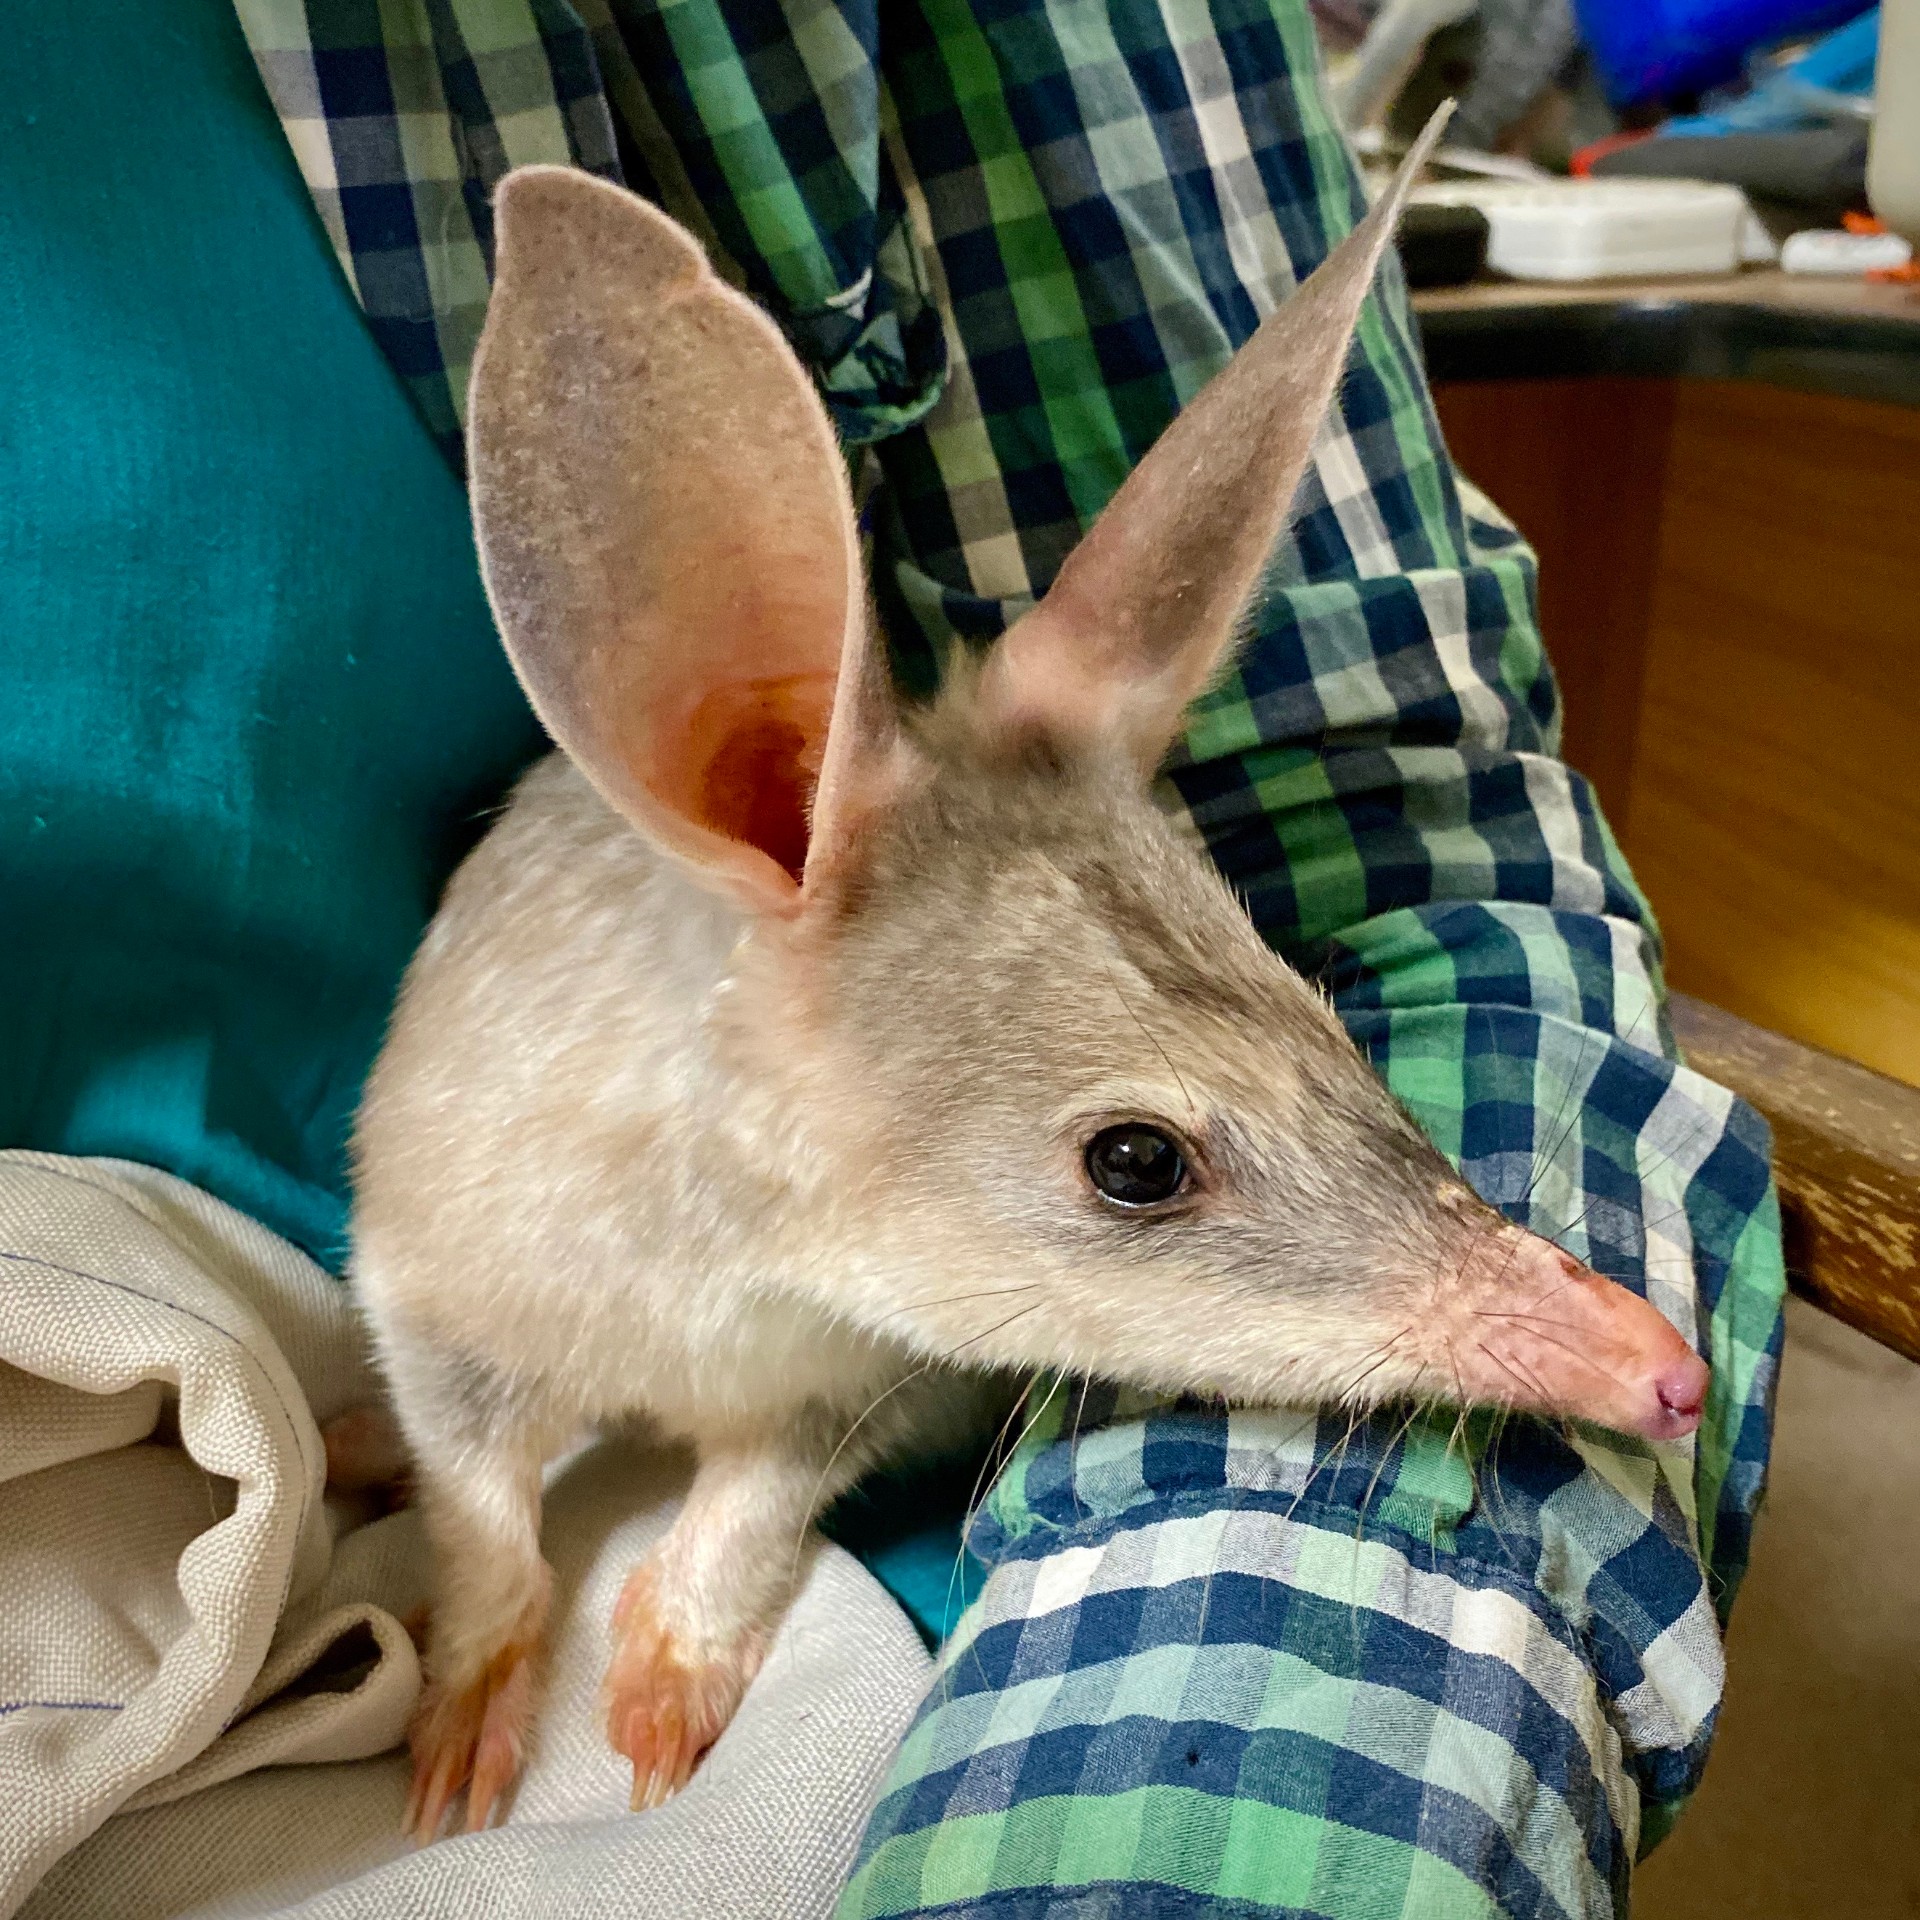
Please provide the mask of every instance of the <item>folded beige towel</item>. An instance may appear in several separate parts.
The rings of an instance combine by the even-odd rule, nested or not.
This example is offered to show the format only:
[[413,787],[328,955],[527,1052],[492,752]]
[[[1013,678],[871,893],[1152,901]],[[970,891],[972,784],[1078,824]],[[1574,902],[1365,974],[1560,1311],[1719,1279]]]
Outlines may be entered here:
[[559,1468],[549,1491],[546,1538],[560,1600],[550,1696],[528,1777],[503,1829],[409,1854],[398,1837],[405,1760],[395,1753],[420,1684],[417,1659],[399,1619],[425,1596],[426,1562],[417,1523],[405,1512],[362,1526],[324,1493],[319,1425],[375,1393],[364,1343],[341,1286],[268,1232],[179,1181],[140,1167],[0,1153],[0,1920],[111,1920],[213,1913],[357,1916],[545,1913],[563,1888],[577,1887],[596,1913],[795,1917],[829,1912],[869,1800],[931,1670],[903,1615],[853,1560],[828,1547],[743,1710],[688,1792],[658,1814],[628,1815],[621,1766],[602,1739],[596,1706],[612,1603],[628,1567],[671,1519],[684,1466],[609,1443]]

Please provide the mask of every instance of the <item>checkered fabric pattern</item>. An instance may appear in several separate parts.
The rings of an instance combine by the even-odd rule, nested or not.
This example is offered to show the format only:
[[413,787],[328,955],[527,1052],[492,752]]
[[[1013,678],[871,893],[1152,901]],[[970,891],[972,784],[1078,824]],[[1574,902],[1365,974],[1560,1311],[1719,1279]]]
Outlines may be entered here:
[[491,189],[511,166],[567,163],[632,184],[699,232],[722,271],[774,308],[813,367],[843,437],[854,445],[894,431],[925,412],[940,391],[942,337],[880,135],[873,9],[816,3],[734,8],[554,0],[236,0],[240,21],[333,246],[375,333],[449,456],[459,460],[468,376],[487,301],[492,254]]
[[[1198,705],[1162,784],[1281,954],[1328,986],[1356,1042],[1487,1198],[1652,1298],[1714,1363],[1709,1413],[1696,1443],[1651,1448],[1596,1430],[1427,1414],[1348,1420],[1166,1404],[1061,1380],[1043,1382],[970,1536],[988,1572],[883,1794],[841,1911],[851,1916],[1297,1916],[1600,1915],[1623,1909],[1632,1865],[1698,1779],[1722,1686],[1718,1628],[1743,1566],[1766,1459],[1783,1268],[1763,1125],[1677,1061],[1663,1014],[1657,931],[1584,781],[1556,761],[1557,698],[1535,625],[1533,558],[1507,522],[1451,470],[1435,424],[1402,285],[1384,270],[1237,671]],[[623,177],[691,222],[794,337],[864,465],[876,589],[904,685],[930,686],[951,646],[986,643],[1026,606],[1155,435],[1356,218],[1360,183],[1324,102],[1305,4],[1292,0],[454,0],[236,0],[317,204],[373,324],[449,448],[486,289],[487,193],[508,163],[561,159]]]

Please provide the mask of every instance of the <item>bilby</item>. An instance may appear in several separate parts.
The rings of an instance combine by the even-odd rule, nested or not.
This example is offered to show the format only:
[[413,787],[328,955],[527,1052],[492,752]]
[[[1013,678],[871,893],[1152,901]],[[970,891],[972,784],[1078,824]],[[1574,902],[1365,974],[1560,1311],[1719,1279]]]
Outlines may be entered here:
[[1221,669],[1283,525],[1396,211],[1437,125],[1369,216],[1165,431],[1028,615],[921,710],[896,703],[870,616],[844,464],[816,393],[770,320],[713,275],[696,242],[661,212],[585,174],[539,167],[509,175],[497,196],[498,278],[473,377],[470,447],[475,524],[489,597],[513,664],[557,743],[457,875],[411,970],[357,1127],[353,1272],[386,1368],[438,1570],[409,1822],[430,1837],[464,1790],[469,1828],[489,1822],[521,1767],[535,1712],[550,1584],[539,1547],[541,1465],[585,1423],[639,1418],[697,1456],[684,1510],[623,1591],[607,1688],[608,1731],[647,1806],[681,1786],[731,1716],[792,1593],[796,1543],[816,1511],[877,1459],[968,1432],[999,1378],[1049,1366],[1241,1401],[1367,1405],[1410,1395],[1568,1413],[1661,1439],[1698,1423],[1706,1369],[1656,1309],[1483,1205],[1371,1073],[1318,993],[1266,949],[1226,886],[1154,808],[1148,786],[1192,699]]

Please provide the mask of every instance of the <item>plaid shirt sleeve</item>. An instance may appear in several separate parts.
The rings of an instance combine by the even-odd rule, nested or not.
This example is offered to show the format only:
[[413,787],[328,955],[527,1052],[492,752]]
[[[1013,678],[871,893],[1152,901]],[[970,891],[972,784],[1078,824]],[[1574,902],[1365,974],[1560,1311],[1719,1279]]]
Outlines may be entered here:
[[[1666,1827],[1702,1768],[1723,1682],[1718,1629],[1739,1577],[1764,1472],[1783,1280],[1777,1217],[1758,1118],[1678,1062],[1662,1012],[1657,931],[1584,781],[1557,762],[1557,699],[1534,621],[1533,558],[1508,524],[1452,472],[1437,432],[1402,287],[1390,264],[1377,288],[1238,671],[1196,708],[1163,785],[1278,952],[1329,987],[1358,1044],[1483,1195],[1654,1300],[1712,1359],[1713,1394],[1697,1441],[1654,1448],[1590,1428],[1421,1414],[1360,1421],[1160,1403],[1064,1380],[1044,1382],[970,1537],[988,1572],[877,1806],[842,1916],[1301,1916],[1598,1915],[1623,1911],[1634,1857]],[[987,641],[1029,603],[1156,433],[1354,221],[1359,183],[1326,107],[1301,0],[455,0],[377,9],[361,0],[237,0],[270,91],[368,316],[451,452],[486,287],[488,190],[507,163],[553,158],[624,176],[694,225],[807,354],[849,445],[868,445],[876,587],[905,683],[929,685],[950,645]]]

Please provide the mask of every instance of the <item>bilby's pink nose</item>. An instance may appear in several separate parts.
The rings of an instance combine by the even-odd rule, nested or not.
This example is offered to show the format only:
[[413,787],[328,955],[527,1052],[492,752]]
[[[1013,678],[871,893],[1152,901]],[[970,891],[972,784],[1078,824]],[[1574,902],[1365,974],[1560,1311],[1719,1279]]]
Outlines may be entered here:
[[1690,1349],[1661,1374],[1654,1384],[1658,1402],[1672,1420],[1671,1437],[1681,1437],[1695,1430],[1702,1417],[1710,1379],[1709,1367]]
[[1699,1426],[1710,1380],[1707,1366],[1658,1310],[1623,1286],[1602,1277],[1551,1243],[1529,1233],[1489,1251],[1463,1279],[1463,1298],[1454,1315],[1456,1359],[1467,1396],[1543,1413],[1569,1415],[1656,1440],[1681,1439]]

